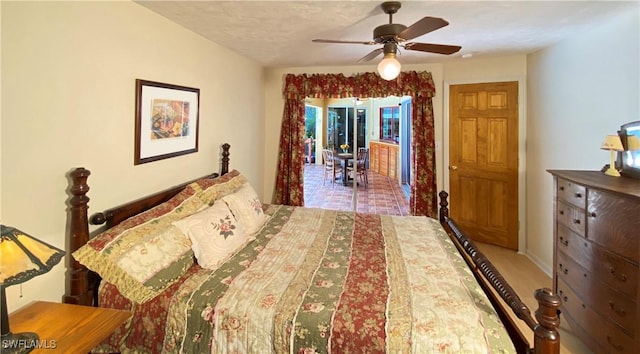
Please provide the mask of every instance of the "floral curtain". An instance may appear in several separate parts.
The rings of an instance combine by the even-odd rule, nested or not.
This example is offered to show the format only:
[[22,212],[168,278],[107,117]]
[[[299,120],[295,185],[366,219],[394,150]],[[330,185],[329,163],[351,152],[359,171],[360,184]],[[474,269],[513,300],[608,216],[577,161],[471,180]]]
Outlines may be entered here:
[[284,92],[285,104],[281,128],[276,186],[272,203],[301,206],[304,204],[303,182],[304,172],[304,99],[308,97],[315,98],[347,98],[351,97],[370,98],[407,95],[412,97],[412,174],[410,206],[412,215],[424,215],[437,218],[437,194],[435,160],[435,137],[432,98],[435,94],[435,86],[430,72],[402,72],[397,79],[389,81],[383,79],[375,73],[362,73],[347,77],[342,74],[304,74],[298,75],[288,74],[285,78]]

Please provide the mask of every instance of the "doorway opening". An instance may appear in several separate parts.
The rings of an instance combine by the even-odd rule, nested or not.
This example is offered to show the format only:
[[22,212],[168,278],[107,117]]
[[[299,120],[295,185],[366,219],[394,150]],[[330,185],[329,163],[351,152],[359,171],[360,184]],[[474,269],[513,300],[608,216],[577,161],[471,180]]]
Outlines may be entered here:
[[[362,108],[346,107],[328,107],[328,119],[326,131],[327,141],[326,148],[342,151],[344,153],[352,153],[358,149],[354,146],[354,141],[357,141],[357,148],[363,148],[367,146],[366,138],[367,126],[367,115],[366,109]],[[356,139],[354,139],[354,130],[353,128],[355,123],[357,123],[356,132],[357,130]],[[354,116],[358,120],[354,123]],[[354,110],[357,112],[354,115]]]
[[[305,205],[316,207],[324,207],[330,204],[329,209],[350,210],[357,208],[360,212],[361,206],[370,208],[366,212],[375,212],[393,215],[408,215],[408,206],[410,193],[411,173],[411,96],[399,97],[390,96],[386,98],[354,99],[321,99],[307,98],[305,102],[305,121],[306,125],[305,138],[305,183],[304,191]],[[369,183],[366,189],[362,183],[356,183],[357,189],[350,183],[345,187],[344,183],[327,184],[323,193],[314,193],[319,188],[323,188],[322,182],[307,184],[307,170],[314,168],[323,168],[322,149],[332,149],[336,153],[347,154],[357,152],[359,147],[369,149],[369,156],[367,163],[369,181],[384,181],[380,183]],[[400,206],[393,211],[383,209],[381,205],[373,206],[371,201],[382,204],[386,197],[382,197],[380,193],[390,193]],[[382,111],[386,107],[395,107],[395,122],[385,122]],[[310,202],[306,199],[312,195],[316,198],[333,199],[332,203],[317,201]],[[392,127],[390,138],[383,135],[385,128]],[[336,200],[342,200],[342,206],[336,206]],[[316,156],[312,164],[309,155]],[[375,188],[385,188],[384,192]],[[345,193],[354,197],[344,197]],[[340,192],[343,196],[337,197]]]
[[400,116],[401,124],[400,122],[401,132],[400,136],[401,138],[400,143],[403,147],[400,149],[401,157],[400,155],[401,165],[401,187],[407,199],[410,199],[411,183],[411,147],[412,125],[411,117],[412,107],[412,102],[410,97],[408,98],[403,98],[400,105]]
[[316,162],[317,123],[319,119],[321,112],[321,108],[310,105],[305,105],[305,162],[308,164],[312,164]]

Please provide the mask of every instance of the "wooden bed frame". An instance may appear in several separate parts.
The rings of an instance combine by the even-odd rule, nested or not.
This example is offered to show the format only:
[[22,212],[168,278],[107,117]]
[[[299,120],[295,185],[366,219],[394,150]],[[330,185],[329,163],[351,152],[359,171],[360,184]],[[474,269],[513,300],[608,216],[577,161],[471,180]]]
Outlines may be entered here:
[[[448,193],[443,191],[439,193],[440,199],[439,220],[462,255],[495,308],[506,328],[518,353],[543,354],[557,354],[560,350],[560,339],[558,328],[560,323],[559,314],[560,298],[548,288],[535,290],[535,294],[538,304],[534,320],[529,309],[495,267],[449,217],[448,202]],[[88,189],[87,180],[91,171],[82,168],[75,168],[70,174],[72,185],[70,189],[72,196],[69,201],[69,255],[88,242],[91,236],[89,232],[89,223],[110,228],[132,216],[149,209],[170,199],[195,179],[108,210],[94,214],[89,220],[88,215]],[[62,302],[90,306],[97,306],[97,294],[100,278],[71,257],[66,278],[66,291]],[[534,343],[533,348],[517,326],[515,321],[508,313],[513,313],[534,332]],[[222,144],[221,176],[229,172],[229,144]],[[219,176],[218,172],[198,178],[211,178]]]

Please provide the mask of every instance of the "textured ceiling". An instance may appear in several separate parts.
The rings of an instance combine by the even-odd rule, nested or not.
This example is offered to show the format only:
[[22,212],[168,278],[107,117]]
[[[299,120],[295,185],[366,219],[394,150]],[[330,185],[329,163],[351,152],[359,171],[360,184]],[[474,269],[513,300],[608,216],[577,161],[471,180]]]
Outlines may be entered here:
[[[257,62],[266,67],[279,67],[355,65],[357,60],[378,47],[358,44],[323,44],[310,42],[314,38],[366,41],[371,40],[373,29],[377,26],[388,23],[389,18],[380,8],[381,1],[164,1],[136,1],[141,5],[196,33]],[[461,51],[450,56],[412,51],[400,51],[399,60],[403,63],[432,63],[457,58],[466,53],[477,57],[531,53],[556,43],[576,33],[585,32],[605,19],[625,11],[639,11],[639,1],[451,1],[404,1],[400,10],[393,17],[393,22],[408,26],[425,16],[441,17],[450,22],[448,26],[416,38],[411,41],[463,46]]]

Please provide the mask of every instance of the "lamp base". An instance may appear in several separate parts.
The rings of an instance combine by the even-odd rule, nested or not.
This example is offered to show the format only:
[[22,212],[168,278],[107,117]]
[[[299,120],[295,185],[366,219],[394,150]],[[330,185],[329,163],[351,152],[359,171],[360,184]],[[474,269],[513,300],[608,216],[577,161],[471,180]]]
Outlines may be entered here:
[[610,150],[610,163],[608,166],[608,170],[607,168],[604,172],[605,174],[611,176],[619,177],[621,176],[619,172],[615,167],[615,152],[614,150]]
[[622,175],[614,168],[609,167],[608,169],[604,171],[604,174],[611,176],[619,177]]
[[38,346],[38,341],[39,337],[36,333],[28,332],[24,332],[20,333],[9,333],[1,336],[1,352],[4,354],[16,354],[29,353]]

